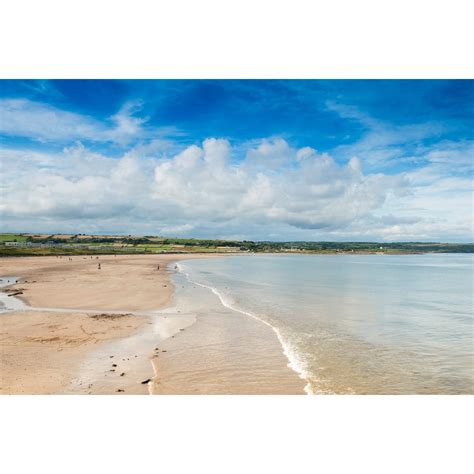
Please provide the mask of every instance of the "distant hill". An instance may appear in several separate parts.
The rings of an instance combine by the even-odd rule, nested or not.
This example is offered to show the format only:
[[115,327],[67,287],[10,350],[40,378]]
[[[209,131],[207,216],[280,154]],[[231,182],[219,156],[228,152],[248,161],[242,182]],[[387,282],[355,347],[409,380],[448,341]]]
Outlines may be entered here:
[[91,254],[105,254],[128,253],[138,254],[161,253],[195,253],[199,252],[214,253],[237,253],[242,252],[263,253],[366,253],[389,254],[444,253],[474,253],[474,243],[400,242],[322,242],[294,241],[288,242],[221,240],[185,238],[173,238],[157,236],[134,236],[67,234],[22,233],[16,234],[5,233],[0,235],[0,256],[11,256]]

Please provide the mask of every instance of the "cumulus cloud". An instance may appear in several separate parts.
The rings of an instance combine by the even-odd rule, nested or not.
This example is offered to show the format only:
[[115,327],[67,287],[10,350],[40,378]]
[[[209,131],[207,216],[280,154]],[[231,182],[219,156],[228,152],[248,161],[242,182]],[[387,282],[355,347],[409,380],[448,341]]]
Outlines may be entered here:
[[182,234],[194,230],[223,235],[232,233],[254,238],[264,235],[271,228],[289,228],[297,231],[328,232],[357,225],[383,206],[389,196],[403,196],[409,190],[404,176],[389,176],[382,174],[364,174],[358,159],[354,158],[344,165],[338,164],[329,154],[320,154],[311,148],[293,149],[283,139],[265,140],[247,151],[246,158],[237,163],[232,160],[232,149],[228,140],[209,138],[200,145],[189,146],[177,154],[166,158],[146,158],[138,156],[136,151],[127,153],[118,159],[91,152],[79,143],[56,155],[18,150],[1,150],[0,159],[7,164],[1,171],[2,200],[0,211],[6,221],[19,226],[21,222],[35,222],[38,227],[60,228],[65,221],[70,226],[102,223],[103,230],[124,228],[132,230]]

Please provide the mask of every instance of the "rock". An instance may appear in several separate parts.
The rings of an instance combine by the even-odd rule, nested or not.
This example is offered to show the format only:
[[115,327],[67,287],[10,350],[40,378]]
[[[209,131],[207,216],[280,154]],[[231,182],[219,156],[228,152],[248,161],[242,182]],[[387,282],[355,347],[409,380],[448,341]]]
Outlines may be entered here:
[[142,380],[141,384],[148,384],[151,380],[152,379],[147,379],[143,381]]
[[113,365],[112,363],[112,367],[117,367],[117,364],[114,363]]
[[124,392],[124,390],[122,389],[117,389],[116,392]]
[[124,376],[125,374],[123,371],[120,375],[120,376]]
[[97,314],[89,316],[93,319],[98,320],[114,320],[125,317],[132,315],[130,313],[122,314],[113,314],[103,313],[101,314]]

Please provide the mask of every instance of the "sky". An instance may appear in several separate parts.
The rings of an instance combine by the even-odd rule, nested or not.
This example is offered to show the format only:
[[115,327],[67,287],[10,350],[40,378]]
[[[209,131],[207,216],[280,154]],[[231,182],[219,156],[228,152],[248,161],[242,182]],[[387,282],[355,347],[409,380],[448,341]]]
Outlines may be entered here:
[[0,222],[3,232],[30,232],[156,235],[250,240],[415,241],[473,242],[474,81],[434,80],[0,80]]

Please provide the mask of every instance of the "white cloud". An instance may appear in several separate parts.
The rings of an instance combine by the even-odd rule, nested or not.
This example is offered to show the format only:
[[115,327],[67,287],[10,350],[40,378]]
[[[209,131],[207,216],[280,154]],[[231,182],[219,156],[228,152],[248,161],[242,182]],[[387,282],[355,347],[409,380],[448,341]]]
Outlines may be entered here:
[[[353,156],[363,158],[364,163],[371,166],[388,167],[395,165],[406,159],[406,145],[417,148],[420,153],[428,151],[423,146],[424,140],[440,136],[448,127],[438,122],[432,122],[417,124],[397,125],[378,120],[355,107],[330,101],[326,101],[326,109],[337,113],[341,118],[350,119],[360,124],[362,131],[360,138],[349,144],[342,144],[335,148],[334,153],[338,156],[347,159]],[[412,161],[417,157],[410,157]]]
[[143,138],[144,132],[142,125],[148,120],[145,118],[136,117],[135,114],[140,111],[142,106],[141,102],[126,102],[121,108],[119,112],[111,117],[112,121],[115,123],[115,127],[107,131],[104,138],[107,137],[111,141],[117,142],[121,145],[127,145],[131,139]]
[[124,146],[141,139],[155,137],[159,141],[159,136],[176,130],[169,128],[145,128],[147,118],[137,116],[142,107],[141,102],[132,101],[124,104],[117,113],[113,115],[104,123],[89,116],[66,111],[44,103],[31,101],[27,99],[0,99],[0,133],[9,136],[24,137],[39,141],[49,141],[72,142],[79,140],[97,142],[111,142]]
[[72,113],[44,104],[35,102],[25,99],[0,99],[0,134],[28,137],[33,137],[37,140],[45,140],[64,139],[69,140],[84,139],[95,140],[107,133],[106,128],[99,122],[90,117]]
[[[227,140],[209,138],[199,146],[191,146],[169,158],[154,159],[139,157],[135,151],[117,159],[90,152],[79,143],[57,155],[17,150],[2,150],[0,156],[5,166],[1,170],[2,201],[0,208],[4,221],[11,226],[47,229],[93,225],[107,231],[113,228],[139,232],[183,233],[196,229],[209,233],[246,235],[251,238],[270,234],[269,229],[290,228],[297,232],[323,232],[353,226],[383,206],[387,196],[404,194],[407,184],[402,176],[364,175],[356,158],[344,166],[339,165],[327,154],[319,154],[309,148],[293,150],[282,139],[266,140],[247,153],[247,158],[236,164],[231,161],[231,146]],[[267,159],[273,166],[255,166],[255,161],[264,164]]]

